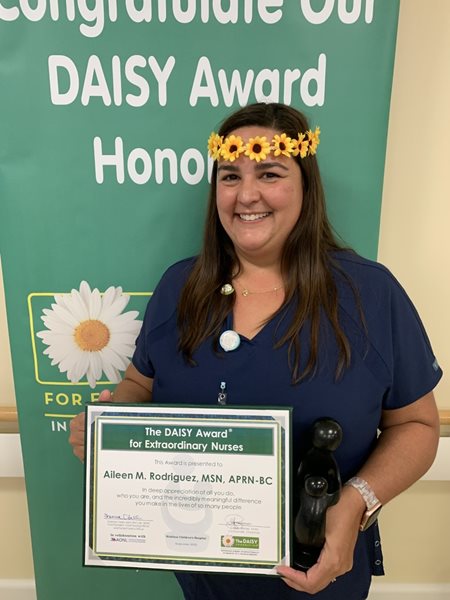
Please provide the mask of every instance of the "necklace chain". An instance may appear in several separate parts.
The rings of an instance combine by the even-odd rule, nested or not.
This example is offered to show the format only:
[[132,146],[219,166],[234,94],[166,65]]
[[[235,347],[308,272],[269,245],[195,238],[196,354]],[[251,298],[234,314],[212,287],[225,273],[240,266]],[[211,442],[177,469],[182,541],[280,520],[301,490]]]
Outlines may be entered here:
[[285,286],[281,285],[272,288],[268,290],[260,291],[252,291],[245,287],[241,290],[241,292],[242,296],[246,297],[250,295],[261,294],[272,293],[276,292],[284,287]]
[[[252,295],[263,294],[274,293],[283,288],[285,286],[283,285],[272,287],[271,289],[258,291],[253,291],[243,286],[241,290],[241,295],[245,297]],[[223,295],[227,296],[232,294],[236,291],[232,284],[226,283],[221,287],[220,292]]]

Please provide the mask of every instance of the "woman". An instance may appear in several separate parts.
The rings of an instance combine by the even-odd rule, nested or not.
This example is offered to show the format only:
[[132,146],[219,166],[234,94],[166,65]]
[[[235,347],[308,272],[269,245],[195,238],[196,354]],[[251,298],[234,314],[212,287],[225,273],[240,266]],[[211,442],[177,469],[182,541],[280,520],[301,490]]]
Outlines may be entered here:
[[[442,375],[416,312],[397,280],[382,266],[362,258],[338,245],[327,219],[323,191],[315,155],[320,131],[311,132],[302,114],[282,104],[256,104],[242,108],[225,120],[218,134],[212,134],[208,144],[214,163],[203,246],[199,257],[179,262],[165,273],[150,302],[131,365],[114,393],[114,401],[213,404],[221,392],[229,404],[288,405],[293,407],[293,458],[298,463],[305,450],[303,441],[313,421],[323,416],[335,418],[343,428],[343,442],[335,453],[345,485],[338,503],[327,510],[326,542],[318,562],[305,573],[283,566],[278,569],[281,578],[176,573],[187,600],[258,598],[296,599],[307,598],[359,600],[367,597],[372,574],[382,574],[382,559],[377,524],[373,521],[380,507],[413,483],[429,468],[435,456],[439,433],[438,415],[432,391]],[[75,454],[82,459],[83,416],[73,420],[71,439]],[[103,392],[102,400],[110,399],[109,392]]]

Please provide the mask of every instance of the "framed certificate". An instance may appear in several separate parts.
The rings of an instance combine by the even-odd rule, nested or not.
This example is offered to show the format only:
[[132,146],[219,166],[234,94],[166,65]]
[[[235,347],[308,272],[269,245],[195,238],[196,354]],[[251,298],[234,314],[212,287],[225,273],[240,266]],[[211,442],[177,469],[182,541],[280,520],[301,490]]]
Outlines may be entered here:
[[276,575],[276,565],[290,563],[290,409],[164,406],[96,403],[86,406],[86,476],[84,565],[89,566],[105,566]]

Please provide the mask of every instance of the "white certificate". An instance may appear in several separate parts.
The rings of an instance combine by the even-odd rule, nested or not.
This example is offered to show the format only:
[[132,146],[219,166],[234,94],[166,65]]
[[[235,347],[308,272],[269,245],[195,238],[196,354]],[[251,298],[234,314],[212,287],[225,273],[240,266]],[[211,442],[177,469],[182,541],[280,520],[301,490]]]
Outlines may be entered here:
[[86,438],[85,565],[275,575],[277,565],[290,563],[290,476],[290,409],[129,405],[96,403],[86,407]]

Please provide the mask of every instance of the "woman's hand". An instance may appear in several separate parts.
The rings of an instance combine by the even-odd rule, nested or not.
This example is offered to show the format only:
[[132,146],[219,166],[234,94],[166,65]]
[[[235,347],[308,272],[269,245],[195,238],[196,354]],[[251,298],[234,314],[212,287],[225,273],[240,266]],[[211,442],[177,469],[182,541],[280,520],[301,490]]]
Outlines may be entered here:
[[[420,478],[431,465],[435,456],[439,439],[439,417],[433,393],[431,392],[402,408],[383,411],[380,426],[381,432],[376,447],[357,475],[369,482],[379,500],[385,504]],[[337,577],[347,572],[352,568],[354,547],[356,542],[360,520],[365,509],[365,505],[358,491],[350,486],[344,486],[339,503],[327,510],[326,537],[325,544],[317,563],[305,573],[283,566],[276,568],[287,584],[297,590],[313,594],[325,588]]]
[[326,525],[326,536],[325,543],[317,563],[310,568],[306,573],[284,566],[277,567],[277,571],[283,578],[286,584],[296,590],[314,594],[325,588],[339,576],[349,572],[353,565],[353,554],[358,534],[361,517],[365,509],[365,504],[357,490],[348,486],[344,486],[341,493],[341,497],[338,503],[327,510]]
[[[69,443],[71,444],[74,455],[81,461],[84,462],[85,454],[85,413],[83,412],[74,417],[70,423],[70,430]],[[111,402],[113,394],[110,390],[103,390],[99,396],[98,401],[103,402]]]

